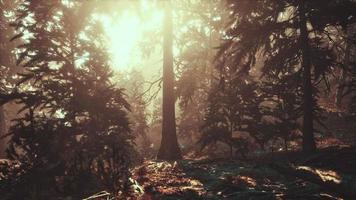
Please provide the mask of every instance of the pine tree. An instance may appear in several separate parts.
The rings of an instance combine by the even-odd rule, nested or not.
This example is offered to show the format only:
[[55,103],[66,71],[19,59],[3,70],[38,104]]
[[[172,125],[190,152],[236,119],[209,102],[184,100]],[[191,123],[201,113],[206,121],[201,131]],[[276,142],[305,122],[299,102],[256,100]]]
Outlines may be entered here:
[[22,106],[21,112],[23,117],[19,118],[10,130],[11,138],[8,154],[10,158],[21,162],[24,171],[24,175],[17,177],[18,181],[8,189],[9,194],[14,194],[17,199],[26,197],[37,199],[49,199],[54,195],[60,197],[71,196],[75,198],[82,198],[101,188],[117,193],[128,189],[129,167],[134,157],[133,138],[131,134],[127,114],[129,105],[124,98],[123,90],[111,83],[110,79],[112,75],[108,63],[108,58],[105,50],[101,45],[104,41],[100,31],[100,27],[90,16],[91,7],[83,1],[50,1],[44,0],[34,1],[26,0],[19,8],[17,15],[18,17],[13,25],[19,33],[12,39],[23,38],[26,42],[18,47],[19,55],[18,62],[26,71],[21,74],[21,78],[12,94],[8,95],[10,99]]
[[122,74],[124,78],[119,77],[120,83],[118,83],[121,87],[125,88],[127,99],[130,104],[131,111],[129,115],[132,133],[138,140],[137,147],[140,153],[144,157],[152,157],[151,147],[150,149],[151,142],[148,136],[148,130],[149,128],[147,118],[148,118],[147,107],[147,103],[144,98],[144,86],[145,80],[143,75],[141,71],[136,71],[138,70],[134,69],[129,72]]
[[212,79],[217,75],[213,61],[214,55],[217,50],[215,47],[219,46],[222,31],[227,20],[226,18],[227,14],[224,9],[224,4],[220,1],[207,1],[201,0],[199,1],[180,1],[176,8],[178,16],[177,26],[181,28],[176,31],[177,39],[176,45],[180,52],[176,58],[177,68],[177,96],[179,100],[179,108],[181,112],[178,122],[178,134],[184,140],[186,148],[195,148],[196,139],[199,137],[199,130],[202,125],[205,112],[204,112],[207,105],[207,98],[212,85]]
[[316,147],[314,139],[314,132],[313,123],[316,118],[317,102],[317,85],[322,81],[326,81],[328,72],[334,68],[339,66],[335,59],[336,45],[332,39],[334,28],[343,28],[354,20],[355,8],[355,2],[350,0],[337,1],[332,0],[328,1],[316,0],[301,0],[297,1],[287,0],[280,1],[264,0],[252,2],[247,0],[228,1],[232,13],[231,17],[233,18],[226,36],[226,42],[220,49],[220,57],[225,57],[221,63],[221,67],[227,67],[236,68],[237,71],[243,71],[248,72],[255,64],[257,51],[262,50],[265,58],[262,71],[264,77],[271,75],[277,76],[281,79],[286,76],[290,76],[290,73],[299,75],[302,81],[301,87],[303,96],[303,100],[300,105],[303,111],[303,150],[308,153],[315,151]]
[[233,156],[233,148],[237,149],[237,152],[245,156],[248,150],[246,138],[238,137],[234,137],[234,133],[238,131],[245,131],[260,144],[262,149],[264,143],[270,139],[270,136],[261,130],[267,131],[265,127],[262,123],[262,118],[264,114],[260,104],[264,98],[258,88],[258,82],[254,81],[251,76],[242,75],[236,76],[236,74],[228,69],[225,69],[220,72],[221,76],[220,81],[216,81],[208,99],[209,103],[203,125],[201,128],[202,133],[203,133],[199,142],[203,148],[211,143],[215,143],[218,141],[228,144],[230,147],[230,156]]

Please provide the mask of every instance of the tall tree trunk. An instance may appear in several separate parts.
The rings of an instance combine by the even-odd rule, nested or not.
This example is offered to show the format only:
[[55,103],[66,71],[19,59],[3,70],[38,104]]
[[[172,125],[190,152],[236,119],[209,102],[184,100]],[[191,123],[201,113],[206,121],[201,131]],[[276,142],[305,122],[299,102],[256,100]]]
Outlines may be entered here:
[[301,63],[303,70],[303,110],[304,114],[303,119],[303,151],[307,153],[311,153],[315,151],[316,147],[313,131],[314,131],[313,124],[313,91],[311,72],[311,67],[310,48],[308,38],[307,22],[305,10],[305,0],[300,0],[299,10],[300,20],[300,37],[301,41],[302,63]]
[[162,136],[161,145],[157,157],[158,159],[167,160],[177,160],[182,158],[180,149],[178,143],[176,133],[175,110],[174,80],[173,61],[173,51],[172,53],[173,40],[172,13],[171,4],[170,0],[166,0],[164,3],[165,10],[164,25],[163,57],[163,104],[162,109],[163,113],[162,120]]
[[[2,70],[2,66],[6,66],[7,68],[8,60],[8,56],[7,49],[6,45],[7,39],[6,34],[7,29],[4,30],[2,26],[5,26],[7,22],[6,22],[3,11],[4,7],[3,2],[0,1],[0,26],[2,30],[0,30],[0,70]],[[5,138],[1,138],[3,136],[6,134],[6,122],[4,109],[3,105],[0,105],[0,153],[0,158],[4,158],[5,156],[6,143]],[[1,80],[5,77],[0,77]]]
[[0,106],[0,154],[0,158],[5,158],[6,156],[5,152],[6,148],[6,142],[5,138],[1,138],[3,136],[6,134],[6,123],[5,112],[3,106]]

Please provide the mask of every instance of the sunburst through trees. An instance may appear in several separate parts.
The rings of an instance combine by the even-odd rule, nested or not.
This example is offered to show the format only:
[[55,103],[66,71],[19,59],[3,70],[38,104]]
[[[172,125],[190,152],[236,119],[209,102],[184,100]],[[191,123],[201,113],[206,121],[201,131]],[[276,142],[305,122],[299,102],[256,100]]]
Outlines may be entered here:
[[27,199],[222,199],[355,199],[356,139],[355,135],[356,79],[356,2],[352,0],[179,0],[50,0],[0,0],[0,199],[10,200]]

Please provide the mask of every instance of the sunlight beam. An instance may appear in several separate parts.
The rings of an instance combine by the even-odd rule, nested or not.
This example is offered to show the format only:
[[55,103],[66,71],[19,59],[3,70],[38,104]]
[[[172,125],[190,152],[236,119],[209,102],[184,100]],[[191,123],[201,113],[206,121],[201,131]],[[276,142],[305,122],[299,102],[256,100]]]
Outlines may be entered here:
[[145,0],[141,0],[142,12],[140,16],[137,10],[129,9],[124,10],[118,15],[108,15],[104,14],[98,15],[94,17],[102,23],[108,42],[108,50],[110,54],[112,66],[114,70],[125,70],[133,67],[142,64],[142,53],[139,47],[141,41],[147,38],[147,33],[152,32],[162,27],[163,11],[158,8],[151,2]]

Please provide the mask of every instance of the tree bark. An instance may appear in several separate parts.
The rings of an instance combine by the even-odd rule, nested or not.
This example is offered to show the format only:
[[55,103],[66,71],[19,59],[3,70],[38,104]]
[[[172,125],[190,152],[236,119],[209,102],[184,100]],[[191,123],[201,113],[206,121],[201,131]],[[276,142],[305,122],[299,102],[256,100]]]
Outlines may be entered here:
[[[0,26],[2,30],[0,32],[0,67],[5,66],[7,67],[9,56],[7,50],[6,44],[7,40],[6,33],[7,33],[7,29],[2,29],[3,27],[6,23],[4,16],[4,11],[3,13],[4,6],[2,2],[0,2]],[[4,158],[5,156],[6,143],[5,138],[1,138],[3,136],[6,134],[6,122],[4,109],[3,105],[0,105],[0,154],[0,158]],[[5,77],[0,77],[1,80]],[[1,71],[3,69],[1,68],[0,68]]]
[[166,0],[164,3],[165,10],[164,25],[163,57],[163,102],[162,109],[163,113],[162,120],[162,136],[161,145],[157,157],[158,159],[167,160],[177,160],[182,158],[180,149],[178,144],[176,132],[175,111],[174,79],[173,62],[173,54],[172,50],[173,42],[172,11],[171,4],[170,0]]
[[5,158],[6,156],[5,149],[6,151],[6,142],[5,138],[1,138],[3,136],[6,134],[6,123],[5,112],[3,106],[0,106],[0,160],[1,158]]
[[303,151],[309,153],[315,152],[316,148],[313,131],[314,131],[313,124],[313,91],[311,71],[311,67],[310,48],[308,38],[307,22],[305,10],[305,0],[300,0],[299,10],[300,20],[300,37],[302,57],[302,61],[301,65],[303,70],[303,113],[304,114],[303,119]]

